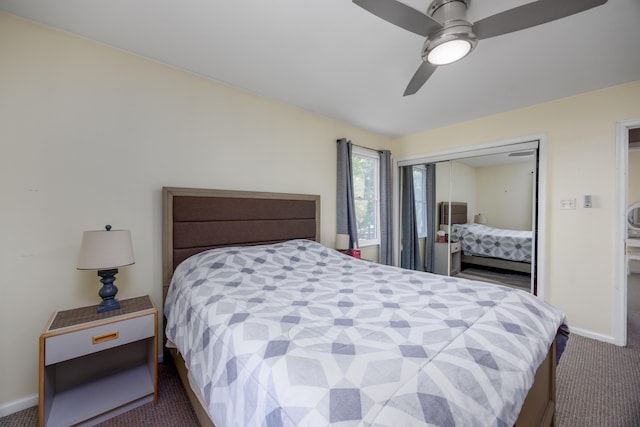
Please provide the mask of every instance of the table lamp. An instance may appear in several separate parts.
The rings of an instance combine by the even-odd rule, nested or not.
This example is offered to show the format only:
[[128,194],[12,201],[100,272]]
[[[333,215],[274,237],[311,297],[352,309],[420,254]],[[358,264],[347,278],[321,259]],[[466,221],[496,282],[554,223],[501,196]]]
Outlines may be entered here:
[[487,224],[487,220],[485,215],[481,213],[478,214],[474,216],[474,222],[478,224],[486,225]]
[[346,254],[349,248],[349,246],[350,238],[348,234],[337,234],[336,237],[336,241],[335,246],[338,251]]
[[129,230],[111,230],[111,225],[106,225],[105,230],[85,231],[83,234],[77,270],[96,270],[103,285],[98,293],[102,300],[98,307],[98,313],[120,309],[120,303],[115,297],[118,290],[113,283],[119,267],[135,264],[132,245],[131,234]]

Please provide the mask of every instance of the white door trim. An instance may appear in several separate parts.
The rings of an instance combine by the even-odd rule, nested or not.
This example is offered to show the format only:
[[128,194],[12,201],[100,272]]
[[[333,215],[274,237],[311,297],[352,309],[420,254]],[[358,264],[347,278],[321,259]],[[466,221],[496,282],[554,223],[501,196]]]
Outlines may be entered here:
[[627,198],[628,176],[629,129],[640,127],[640,119],[616,122],[616,194],[614,246],[614,317],[613,321],[614,327],[614,344],[625,347],[627,343],[627,290],[626,243],[627,233],[626,218],[628,202]]
[[537,280],[538,296],[545,300],[546,288],[546,256],[547,252],[546,225],[547,214],[546,210],[547,188],[546,178],[547,174],[547,137],[545,133],[528,136],[478,145],[460,147],[443,151],[413,155],[394,159],[393,164],[394,183],[393,196],[394,209],[393,222],[395,240],[394,245],[394,264],[399,266],[400,252],[400,234],[399,230],[400,224],[400,175],[399,167],[404,166],[451,160],[464,157],[517,150],[514,146],[521,148],[527,143],[538,142],[538,191],[537,210],[534,217],[538,222],[538,232],[534,242],[537,253],[537,262],[532,263],[532,269],[535,268]]

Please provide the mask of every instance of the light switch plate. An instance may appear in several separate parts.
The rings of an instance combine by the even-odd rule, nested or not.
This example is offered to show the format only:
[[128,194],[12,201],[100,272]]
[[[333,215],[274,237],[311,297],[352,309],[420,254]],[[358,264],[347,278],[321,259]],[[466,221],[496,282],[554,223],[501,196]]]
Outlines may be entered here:
[[576,200],[575,198],[571,198],[569,199],[561,199],[560,202],[560,209],[563,210],[567,210],[576,209]]

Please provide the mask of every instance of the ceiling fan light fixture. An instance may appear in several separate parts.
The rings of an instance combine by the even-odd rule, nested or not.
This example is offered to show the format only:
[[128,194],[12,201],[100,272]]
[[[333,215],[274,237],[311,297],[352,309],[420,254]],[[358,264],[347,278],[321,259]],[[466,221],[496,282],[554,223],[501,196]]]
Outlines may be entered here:
[[439,66],[449,64],[457,61],[463,58],[471,52],[475,47],[477,43],[477,38],[471,25],[466,20],[453,20],[445,23],[445,26],[440,30],[428,36],[424,44],[422,54],[422,59],[431,64]]
[[432,0],[425,14],[406,4],[404,0],[351,0],[356,4],[382,19],[399,27],[426,38],[422,51],[422,62],[412,77],[403,95],[414,95],[425,83],[439,66],[455,62],[465,57],[475,48],[479,39],[485,39],[527,29],[588,10],[605,4],[609,0],[544,0],[530,1],[520,5],[480,19],[472,24],[466,20],[468,7],[473,0]]
[[457,61],[463,58],[471,51],[472,47],[471,43],[469,41],[462,39],[457,39],[453,40],[449,40],[434,47],[427,53],[427,61],[434,65],[446,65]]

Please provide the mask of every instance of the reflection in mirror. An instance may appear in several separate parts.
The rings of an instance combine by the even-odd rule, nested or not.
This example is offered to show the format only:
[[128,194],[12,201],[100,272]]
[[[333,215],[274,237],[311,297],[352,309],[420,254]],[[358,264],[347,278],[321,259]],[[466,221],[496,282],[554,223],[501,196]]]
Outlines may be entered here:
[[418,222],[416,216],[416,201],[414,183],[414,166],[405,166],[401,168],[401,193],[400,195],[402,216],[400,220],[401,224],[401,249],[400,266],[406,269],[419,270],[424,271],[424,265],[423,260],[420,255],[418,229]]
[[629,208],[627,217],[628,225],[629,237],[640,237],[640,201],[639,203],[635,203]]
[[434,214],[436,183],[435,163],[402,167],[400,176],[401,182],[401,209],[400,228],[401,240],[400,267],[429,272],[433,272],[433,250],[424,248],[432,248],[435,237],[435,223]]
[[[526,155],[510,156],[506,153],[457,159],[452,162],[451,174],[452,188],[452,201],[466,203],[468,207],[467,216],[467,224],[453,225],[449,235],[451,239],[460,241],[461,255],[461,271],[456,277],[493,282],[515,287],[525,290],[531,290],[531,260],[533,256],[532,238],[535,185],[535,152],[529,151]],[[475,216],[485,224],[475,223]]]
[[629,211],[627,219],[630,226],[634,228],[640,228],[640,204],[637,205],[639,206],[632,206],[632,207]]
[[[527,144],[527,150],[515,147],[510,151],[462,157],[403,165],[399,169],[400,209],[400,242],[399,262],[404,268],[421,269],[428,272],[510,286],[529,291],[534,290],[535,276],[532,272],[532,261],[535,257],[534,238],[537,186],[537,149]],[[480,253],[472,251],[464,242],[465,238],[453,236],[448,222],[442,220],[438,207],[444,204],[451,206],[452,202],[463,203],[467,208],[459,224],[472,227],[496,230],[503,235],[508,234],[509,241],[502,240],[498,243],[486,243]],[[495,254],[493,249],[497,246],[503,247],[508,254]],[[486,224],[474,223],[474,216],[486,218]],[[432,184],[433,197],[428,197],[431,191],[425,191],[425,184]],[[433,174],[431,179],[423,178],[431,166]],[[413,223],[411,215],[422,217],[415,219],[415,229],[407,226]],[[524,235],[525,243],[516,241],[516,236]],[[424,219],[430,214],[434,216],[434,220]]]

